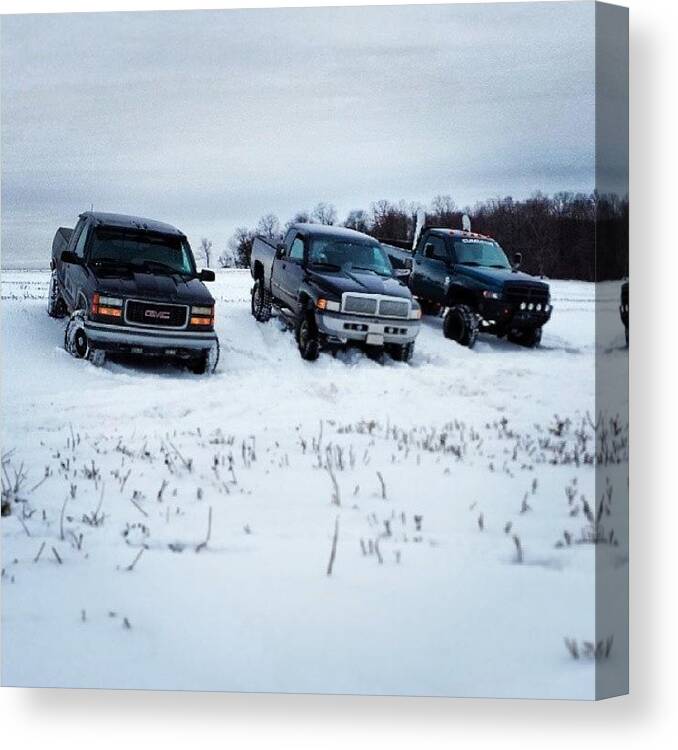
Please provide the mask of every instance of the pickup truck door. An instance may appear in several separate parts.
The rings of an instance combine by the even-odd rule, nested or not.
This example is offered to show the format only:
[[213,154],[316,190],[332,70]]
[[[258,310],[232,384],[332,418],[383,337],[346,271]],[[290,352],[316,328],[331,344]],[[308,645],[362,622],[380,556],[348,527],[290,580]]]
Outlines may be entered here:
[[446,279],[449,275],[449,256],[445,238],[441,236],[427,235],[421,244],[422,252],[417,254],[417,262],[416,266],[419,276],[416,285],[419,296],[437,303],[443,303],[445,299]]
[[284,257],[274,259],[271,283],[273,296],[296,313],[298,304],[298,292],[304,276],[304,237],[300,234],[296,234],[286,246]]
[[[65,263],[57,260],[57,270],[69,309],[73,310],[78,308],[78,296],[85,283],[88,272],[83,266]],[[81,220],[76,227],[67,248],[84,260],[85,256],[85,249],[88,236],[88,225],[86,220]]]
[[425,259],[423,255],[423,251],[424,243],[422,238],[415,249],[412,259],[412,269],[410,275],[408,284],[412,293],[416,296],[423,297],[424,277],[424,263]]

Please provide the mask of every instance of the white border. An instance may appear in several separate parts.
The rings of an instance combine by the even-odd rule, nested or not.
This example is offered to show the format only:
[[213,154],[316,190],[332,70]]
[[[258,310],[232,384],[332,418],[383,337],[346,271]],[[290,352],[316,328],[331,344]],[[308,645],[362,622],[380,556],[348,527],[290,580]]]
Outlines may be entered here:
[[[678,251],[676,219],[677,111],[675,87],[678,64],[677,5],[670,0],[627,0],[631,11],[631,158],[632,262],[634,306],[631,365],[632,470],[631,491],[632,541],[631,696],[596,704],[556,702],[375,698],[348,697],[5,689],[0,690],[0,741],[8,748],[39,747],[54,750],[94,747],[98,750],[161,747],[165,750],[214,747],[350,749],[362,747],[416,750],[435,747],[527,749],[656,747],[677,736],[676,679],[678,632],[676,589],[678,542],[678,499],[675,487],[676,391]],[[68,1],[43,2],[4,0],[2,12],[24,12],[286,6],[360,4],[353,2],[193,2]]]

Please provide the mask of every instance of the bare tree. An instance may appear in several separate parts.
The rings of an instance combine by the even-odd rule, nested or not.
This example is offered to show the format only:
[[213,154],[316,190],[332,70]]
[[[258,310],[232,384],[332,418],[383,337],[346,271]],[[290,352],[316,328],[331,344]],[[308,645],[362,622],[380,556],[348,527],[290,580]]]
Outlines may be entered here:
[[350,211],[344,225],[349,228],[365,233],[369,231],[369,217],[366,211],[359,209]]
[[371,203],[371,232],[374,236],[384,239],[399,239],[403,240],[410,239],[414,231],[414,218],[410,211],[410,207],[403,201],[396,204],[384,199]]
[[279,237],[282,234],[279,219],[274,214],[270,213],[261,217],[257,225],[257,233],[269,238]]
[[204,259],[205,265],[208,269],[210,267],[212,254],[213,242],[206,238],[202,238],[201,240],[199,249],[200,257]]
[[461,228],[461,214],[454,201],[449,195],[437,195],[432,201],[430,210],[428,213],[428,220],[435,224],[443,227],[456,228]]
[[544,276],[553,265],[556,251],[553,240],[555,225],[552,220],[553,214],[553,202],[549,197],[541,193],[537,192],[523,204],[523,213],[528,230],[527,240],[533,250],[533,254],[537,262],[539,275]]
[[431,212],[435,214],[451,214],[457,212],[457,208],[453,199],[448,195],[436,195],[431,202]]
[[[427,224],[460,229],[462,213],[470,215],[473,230],[491,236],[499,242],[510,259],[517,250],[523,254],[522,268],[529,273],[553,277],[592,280],[618,279],[628,273],[629,215],[628,196],[561,192],[552,196],[536,193],[525,199],[517,200],[509,196],[490,199],[460,210],[449,195],[436,195],[427,208]],[[418,204],[381,200],[371,204],[369,211],[355,209],[349,212],[344,225],[386,240],[391,239],[412,240]],[[256,228],[238,227],[229,242],[230,256],[224,253],[219,260],[220,264],[229,263],[231,256],[237,267],[248,267],[254,238],[257,232],[273,239],[280,235],[281,228],[276,216],[267,213],[259,222]],[[327,224],[336,224],[336,208],[323,202],[317,204],[312,213],[299,211],[288,224],[312,221]]]
[[319,202],[313,210],[311,216],[314,221],[320,224],[329,225],[334,225],[337,221],[337,211],[333,204],[323,202]]
[[246,227],[237,227],[228,244],[229,249],[232,251],[236,267],[249,267],[251,254],[255,233]]
[[232,248],[229,241],[229,244],[218,257],[217,260],[218,263],[221,268],[233,268],[237,266],[236,257],[236,253],[233,247]]
[[296,212],[290,221],[287,222],[286,227],[287,228],[294,224],[299,223],[311,223],[311,217],[309,212],[304,210]]

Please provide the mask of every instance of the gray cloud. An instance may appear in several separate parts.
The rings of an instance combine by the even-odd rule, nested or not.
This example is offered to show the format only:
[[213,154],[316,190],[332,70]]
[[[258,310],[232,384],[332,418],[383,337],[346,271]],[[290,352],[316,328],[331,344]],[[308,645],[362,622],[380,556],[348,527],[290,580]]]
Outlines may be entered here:
[[336,203],[342,213],[383,197],[427,201],[437,193],[451,193],[460,205],[500,194],[526,195],[535,190],[591,190],[594,183],[594,5],[590,3],[420,6],[312,9],[10,16],[2,18],[2,264],[45,263],[54,229],[89,207],[143,214],[175,223],[196,243],[206,234],[221,248],[237,224],[253,224],[261,214],[272,210],[283,218],[322,199]]

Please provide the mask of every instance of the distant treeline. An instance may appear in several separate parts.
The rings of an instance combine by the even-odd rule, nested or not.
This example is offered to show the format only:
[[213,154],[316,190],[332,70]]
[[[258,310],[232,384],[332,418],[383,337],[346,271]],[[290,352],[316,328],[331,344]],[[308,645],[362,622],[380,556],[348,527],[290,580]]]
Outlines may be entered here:
[[491,236],[500,243],[510,259],[516,251],[523,254],[523,270],[536,275],[592,281],[618,279],[628,274],[628,198],[610,195],[561,192],[551,196],[538,193],[524,200],[515,200],[510,197],[491,199],[463,209],[458,208],[451,196],[439,195],[428,205],[382,200],[372,203],[369,210],[358,209],[350,211],[344,221],[339,221],[336,209],[332,204],[318,203],[312,211],[299,211],[284,226],[275,214],[267,214],[261,218],[256,227],[239,227],[229,241],[226,250],[217,258],[222,267],[248,267],[254,237],[259,234],[272,238],[281,237],[288,226],[296,222],[311,222],[349,227],[383,240],[412,240],[415,229],[417,212],[422,209],[426,212],[426,223],[430,226],[461,228],[464,212],[470,216],[473,231]]

